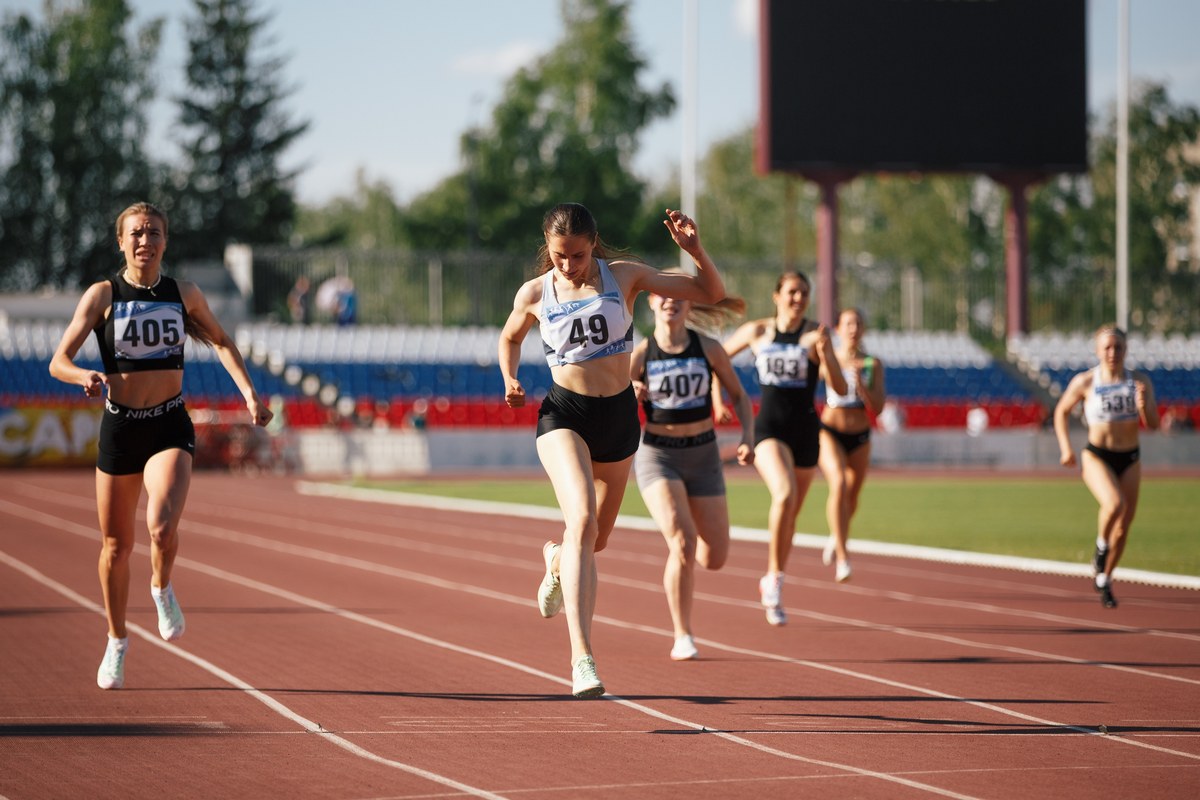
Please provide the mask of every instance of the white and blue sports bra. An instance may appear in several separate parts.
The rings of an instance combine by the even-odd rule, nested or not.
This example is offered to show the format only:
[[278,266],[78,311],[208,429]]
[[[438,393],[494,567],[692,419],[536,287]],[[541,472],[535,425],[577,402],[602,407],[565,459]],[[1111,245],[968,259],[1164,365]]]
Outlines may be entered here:
[[581,362],[597,358],[629,352],[632,348],[633,336],[633,320],[623,295],[606,261],[597,259],[601,277],[601,292],[596,296],[559,303],[554,287],[554,273],[549,271],[544,277],[539,327],[548,364],[552,367]]
[[1139,415],[1136,400],[1136,385],[1128,371],[1124,380],[1106,384],[1101,383],[1099,367],[1094,370],[1093,382],[1084,402],[1084,417],[1089,424],[1118,422],[1139,420]]
[[[826,385],[826,403],[829,408],[865,409],[865,403],[864,398],[858,395],[858,377],[860,369],[852,365],[847,365],[842,367],[842,373],[847,386],[847,394],[839,394],[830,386]],[[872,377],[873,359],[868,355],[864,360],[861,372],[864,384],[869,386]]]

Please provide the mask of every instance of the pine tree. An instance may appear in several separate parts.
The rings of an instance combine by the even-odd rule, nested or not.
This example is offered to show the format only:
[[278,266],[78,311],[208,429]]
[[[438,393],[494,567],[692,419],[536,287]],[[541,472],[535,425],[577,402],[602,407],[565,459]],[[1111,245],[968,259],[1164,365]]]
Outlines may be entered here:
[[[467,169],[413,202],[404,220],[417,247],[446,248],[468,246],[522,253],[532,253],[538,247],[543,213],[555,204],[570,201],[583,202],[596,217],[602,235],[611,245],[633,245],[645,186],[631,171],[640,132],[674,108],[674,96],[668,84],[648,91],[638,83],[648,64],[636,49],[628,20],[629,3],[610,0],[561,0],[565,37],[536,63],[517,72],[505,85],[504,96],[492,112],[489,129],[467,131],[461,141]],[[656,242],[665,238],[656,217]]]
[[297,211],[292,187],[298,171],[285,171],[280,162],[288,147],[308,129],[308,121],[294,122],[281,105],[290,92],[282,85],[283,58],[259,57],[269,16],[254,14],[251,0],[193,0],[195,16],[184,23],[190,52],[186,69],[187,95],[177,98],[180,109],[179,122],[184,131],[185,167],[178,179],[178,206],[172,210],[172,258],[219,258],[228,243],[279,243],[287,240]]
[[112,225],[117,214],[132,202],[148,199],[152,169],[145,154],[146,121],[143,110],[153,93],[152,68],[160,41],[161,19],[133,31],[130,10],[125,0],[91,0],[70,8],[47,3],[42,20],[27,14],[7,15],[2,26],[3,56],[0,60],[0,241],[0,288],[18,291],[51,286],[76,286],[115,271],[118,260]]

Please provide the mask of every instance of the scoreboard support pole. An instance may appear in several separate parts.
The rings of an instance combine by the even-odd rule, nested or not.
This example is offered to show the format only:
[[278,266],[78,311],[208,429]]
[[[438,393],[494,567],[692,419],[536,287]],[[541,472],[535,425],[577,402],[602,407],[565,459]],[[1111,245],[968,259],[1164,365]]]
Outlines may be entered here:
[[829,171],[802,173],[803,177],[817,184],[820,191],[820,199],[815,212],[815,226],[817,253],[817,301],[818,321],[830,327],[836,326],[839,308],[838,297],[838,189],[841,184],[849,181],[855,176],[855,172]]
[[1027,192],[1029,187],[1045,179],[1044,175],[1025,172],[1012,172],[991,177],[1006,188],[1009,198],[1004,217],[1004,230],[1006,281],[1006,315],[1005,320],[1006,340],[1029,332],[1028,296],[1028,207]]

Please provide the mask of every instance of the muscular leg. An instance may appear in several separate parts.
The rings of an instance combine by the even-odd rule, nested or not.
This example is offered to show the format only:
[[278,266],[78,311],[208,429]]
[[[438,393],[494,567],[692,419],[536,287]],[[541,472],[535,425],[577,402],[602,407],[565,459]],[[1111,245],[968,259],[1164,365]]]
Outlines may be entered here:
[[152,587],[165,588],[170,582],[171,574],[179,543],[178,530],[189,490],[192,470],[192,455],[183,450],[171,449],[155,454],[147,463],[143,476],[148,498],[146,514],[151,543]]
[[[538,456],[550,478],[565,524],[563,544],[559,552],[559,571],[574,663],[580,656],[590,654],[590,630],[596,600],[597,580],[595,553],[598,547],[605,544],[615,522],[632,462],[632,456],[620,462],[600,464],[591,461],[589,450],[579,435],[567,429],[559,429],[537,437]],[[603,498],[598,510],[598,498],[601,494]]]
[[[1084,450],[1081,457],[1081,472],[1084,483],[1099,504],[1098,519],[1098,538],[1108,543],[1108,565],[1113,565],[1114,548],[1119,541],[1122,549],[1124,545],[1124,531],[1121,527],[1123,519],[1132,519],[1121,483],[1107,464],[1092,452]],[[1137,468],[1140,479],[1140,466],[1134,465],[1126,474]],[[1111,566],[1107,566],[1104,574],[1111,575]]]
[[676,639],[691,634],[691,615],[697,535],[685,488],[681,481],[661,479],[642,489],[643,499],[666,541],[669,551],[664,570],[663,581]]
[[766,439],[755,447],[755,466],[766,485],[771,497],[768,524],[770,538],[768,552],[768,572],[783,572],[790,552],[796,521],[807,485],[801,490],[798,481],[799,470],[795,468],[791,449],[776,439]]
[[[811,467],[794,467],[794,472],[797,490],[797,499],[795,511],[792,517],[790,528],[793,535],[795,531],[795,524],[805,499],[816,474],[816,466]],[[784,569],[793,544],[793,536],[789,535],[781,550],[780,571]]]
[[838,562],[846,560],[846,542],[848,535],[850,514],[848,492],[848,469],[846,453],[835,437],[826,430],[820,430],[819,466],[828,486],[828,495],[826,505],[826,518]]
[[845,469],[843,473],[845,484],[845,506],[846,520],[844,530],[845,534],[838,548],[838,559],[843,562],[847,557],[846,546],[849,536],[850,524],[857,509],[859,497],[865,481],[870,462],[871,444],[868,442],[846,456]]
[[730,528],[727,499],[725,495],[712,496],[690,497],[688,501],[690,506],[692,519],[696,521],[698,538],[696,550],[696,563],[708,570],[720,570],[727,560],[730,546]]
[[138,474],[126,475],[112,475],[96,470],[97,505],[102,542],[98,565],[98,573],[104,599],[109,636],[113,638],[127,638],[126,623],[130,578],[130,557],[134,549],[136,512],[141,489],[142,476]]
[[599,552],[605,548],[619,514],[625,492],[627,488],[634,456],[630,456],[620,462],[593,462],[591,465],[597,505],[597,521],[598,527],[595,552]]
[[1113,528],[1108,550],[1106,573],[1111,577],[1119,562],[1125,548],[1132,523],[1138,504],[1140,489],[1141,467],[1140,463],[1133,463],[1118,479],[1124,501],[1124,512]]

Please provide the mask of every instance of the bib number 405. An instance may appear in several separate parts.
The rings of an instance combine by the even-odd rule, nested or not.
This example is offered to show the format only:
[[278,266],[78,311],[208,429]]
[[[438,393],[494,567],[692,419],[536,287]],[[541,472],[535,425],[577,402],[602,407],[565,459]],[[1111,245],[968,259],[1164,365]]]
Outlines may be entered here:
[[173,346],[179,344],[182,338],[179,320],[175,319],[135,318],[129,319],[119,340],[127,343],[131,349],[142,348],[151,348],[160,346]]

